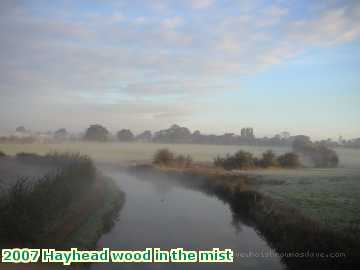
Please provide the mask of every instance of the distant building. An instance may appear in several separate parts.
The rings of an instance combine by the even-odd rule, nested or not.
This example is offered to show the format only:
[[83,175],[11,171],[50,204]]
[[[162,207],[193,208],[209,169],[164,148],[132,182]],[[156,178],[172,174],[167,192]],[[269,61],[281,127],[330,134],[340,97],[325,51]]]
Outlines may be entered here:
[[246,127],[248,128],[242,128],[241,131],[241,137],[250,138],[254,138],[254,133],[253,128]]

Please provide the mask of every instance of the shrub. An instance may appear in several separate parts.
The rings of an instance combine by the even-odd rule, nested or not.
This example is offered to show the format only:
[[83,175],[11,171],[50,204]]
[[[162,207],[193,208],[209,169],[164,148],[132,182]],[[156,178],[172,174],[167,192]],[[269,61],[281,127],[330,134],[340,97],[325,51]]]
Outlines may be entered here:
[[173,164],[175,160],[175,156],[174,153],[167,149],[159,149],[155,154],[153,159],[153,163],[159,165],[169,165]]
[[255,166],[255,160],[252,154],[248,152],[242,151],[241,150],[232,155],[227,154],[225,158],[219,157],[219,156],[214,159],[214,164],[215,166],[224,168],[225,170],[242,169],[247,169],[254,168]]
[[19,178],[16,183],[3,193],[0,203],[0,239],[6,242],[25,243],[31,244],[44,238],[56,221],[85,190],[90,187],[95,180],[96,172],[95,168],[90,158],[76,154],[50,154],[42,158],[49,161],[51,157],[59,162],[62,161],[64,165],[57,172],[43,176],[35,182],[24,178]]
[[193,161],[192,157],[189,155],[183,155],[181,154],[177,155],[169,150],[167,149],[159,149],[155,154],[153,160],[153,164],[167,166],[188,167],[192,165]]
[[299,153],[310,159],[315,167],[335,167],[339,164],[339,159],[337,153],[323,144],[320,144],[311,142],[309,138],[304,138],[300,136],[300,138],[295,139],[292,146],[294,151]]
[[181,154],[179,155],[177,155],[175,159],[175,163],[177,166],[186,167],[190,167],[192,165],[193,161],[190,155],[186,155],[186,156]]
[[277,160],[280,166],[286,168],[297,168],[301,166],[301,163],[298,155],[295,153],[289,152],[291,153],[286,153],[278,157]]
[[338,165],[339,159],[337,153],[333,150],[329,148],[324,145],[319,145],[316,149],[316,151],[311,155],[311,159],[313,162],[315,167],[335,167]]
[[2,151],[0,149],[0,157],[5,157],[7,155]]
[[277,159],[275,154],[272,150],[268,150],[262,154],[262,159],[258,162],[260,166],[266,168],[270,167],[274,167],[278,166],[278,164]]

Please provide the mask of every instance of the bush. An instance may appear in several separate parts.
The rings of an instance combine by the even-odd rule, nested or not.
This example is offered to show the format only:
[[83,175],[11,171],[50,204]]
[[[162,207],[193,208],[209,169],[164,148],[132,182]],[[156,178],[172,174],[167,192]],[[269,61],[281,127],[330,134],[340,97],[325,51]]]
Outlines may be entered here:
[[282,155],[280,155],[277,159],[277,160],[280,166],[284,168],[297,168],[301,166],[301,163],[299,157],[296,153],[286,153]]
[[339,164],[339,159],[337,153],[333,150],[322,144],[315,143],[311,142],[309,138],[303,138],[300,135],[300,138],[295,139],[292,146],[294,151],[299,153],[310,159],[310,160],[315,167],[335,167]]
[[167,149],[159,149],[155,154],[153,160],[153,164],[167,166],[189,167],[193,164],[193,160],[190,155],[183,155],[181,154],[177,155],[169,150]]
[[214,165],[217,167],[221,167],[225,169],[225,170],[242,169],[247,169],[254,168],[255,166],[255,160],[252,154],[248,152],[242,151],[241,150],[232,155],[227,154],[225,158],[220,157],[216,157],[214,160]]
[[282,155],[277,158],[274,152],[269,150],[264,152],[261,159],[254,157],[251,153],[243,151],[239,151],[232,155],[227,154],[225,157],[219,157],[219,156],[214,159],[214,166],[221,167],[226,170],[241,169],[250,169],[254,168],[259,167],[267,168],[280,166],[286,168],[296,168],[301,166],[300,160],[298,155],[294,153],[287,153]]
[[46,175],[40,178],[36,182],[20,177],[16,183],[3,193],[0,203],[0,239],[6,242],[32,244],[43,239],[57,220],[84,191],[88,189],[95,180],[96,175],[96,171],[91,159],[86,156],[66,154],[51,154],[42,158],[48,160],[52,157],[59,162],[62,161],[65,165],[55,173]]
[[7,155],[2,151],[0,149],[0,157],[5,157]]
[[319,145],[314,153],[312,153],[311,158],[313,162],[315,167],[335,167],[338,165],[339,159],[337,153],[333,150],[329,148],[324,145]]
[[174,153],[167,149],[159,149],[155,154],[153,159],[153,163],[159,165],[169,165],[173,164],[175,160],[175,156]]
[[177,155],[175,159],[175,163],[177,166],[186,167],[190,167],[192,165],[193,161],[190,155],[183,155],[179,154],[181,155]]
[[278,166],[278,164],[277,159],[275,154],[272,150],[268,150],[262,154],[262,159],[258,162],[260,166],[266,168],[270,167],[274,167]]

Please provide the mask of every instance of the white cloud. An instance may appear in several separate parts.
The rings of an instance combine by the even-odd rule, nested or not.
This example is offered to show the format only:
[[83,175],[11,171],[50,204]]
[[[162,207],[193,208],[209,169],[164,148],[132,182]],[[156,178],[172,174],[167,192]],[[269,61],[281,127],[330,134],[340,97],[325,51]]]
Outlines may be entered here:
[[213,5],[214,4],[214,0],[190,0],[191,7],[195,9],[202,9],[207,8]]
[[184,23],[184,21],[182,17],[178,16],[174,16],[174,17],[164,19],[162,23],[163,27],[167,29],[174,29],[183,25]]
[[[0,97],[4,100],[23,98],[54,96],[53,104],[58,100],[78,97],[77,102],[85,102],[100,105],[110,100],[115,108],[117,103],[120,109],[103,114],[108,117],[121,113],[139,111],[141,117],[152,118],[170,119],[174,117],[171,112],[164,104],[170,100],[175,103],[180,100],[185,101],[189,107],[182,115],[181,108],[176,108],[177,113],[185,117],[194,112],[191,108],[195,102],[217,91],[226,91],[240,87],[233,79],[245,74],[256,72],[295,57],[300,53],[314,47],[332,46],[358,39],[360,35],[360,5],[356,4],[331,7],[300,17],[293,16],[292,6],[267,6],[258,10],[250,8],[240,9],[239,14],[234,14],[235,7],[230,10],[220,8],[213,13],[202,16],[202,12],[191,11],[184,15],[176,9],[162,16],[151,14],[129,14],[125,13],[98,14],[87,23],[60,17],[41,18],[23,10],[19,17],[19,8],[12,8],[11,1],[7,1],[9,16],[0,16]],[[147,98],[152,101],[157,98],[167,101],[150,108],[143,112],[141,108]],[[191,1],[193,8],[207,8],[214,4],[214,1],[199,1]],[[140,105],[133,105],[138,100],[144,100]],[[141,6],[142,2],[136,1],[137,5]],[[170,9],[170,3],[165,8]]]

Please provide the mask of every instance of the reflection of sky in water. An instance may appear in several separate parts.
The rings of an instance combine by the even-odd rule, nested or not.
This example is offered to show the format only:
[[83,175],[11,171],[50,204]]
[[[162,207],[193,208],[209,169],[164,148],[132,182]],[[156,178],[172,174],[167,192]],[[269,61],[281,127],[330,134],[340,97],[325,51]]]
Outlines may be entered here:
[[[100,246],[115,249],[143,249],[147,247],[156,247],[167,249],[180,247],[193,250],[219,248],[232,248],[235,252],[262,251],[260,250],[270,251],[265,241],[261,239],[253,229],[243,224],[234,225],[230,208],[214,197],[209,197],[201,193],[159,182],[155,184],[151,182],[140,181],[133,177],[115,172],[106,172],[118,182],[120,187],[126,194],[126,201],[120,215],[120,219],[111,232],[103,237],[100,241]],[[189,264],[185,268],[204,269],[231,269],[235,268],[248,269],[280,269],[281,265],[277,259],[264,258],[260,259],[252,258],[243,258],[235,264],[221,265],[193,265]],[[161,265],[148,265],[137,265],[136,268],[153,269],[183,269],[184,265],[167,264]],[[95,265],[96,269],[133,269],[134,266],[123,264],[119,265]]]

